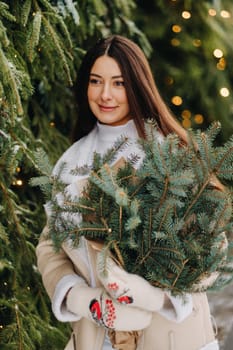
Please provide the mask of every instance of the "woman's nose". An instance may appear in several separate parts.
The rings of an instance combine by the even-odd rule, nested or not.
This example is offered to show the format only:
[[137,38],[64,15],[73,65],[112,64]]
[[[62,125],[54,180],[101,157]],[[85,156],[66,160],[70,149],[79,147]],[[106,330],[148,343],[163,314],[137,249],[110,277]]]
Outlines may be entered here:
[[103,100],[108,100],[112,98],[111,86],[110,88],[109,84],[104,84],[103,87],[101,94],[102,101]]

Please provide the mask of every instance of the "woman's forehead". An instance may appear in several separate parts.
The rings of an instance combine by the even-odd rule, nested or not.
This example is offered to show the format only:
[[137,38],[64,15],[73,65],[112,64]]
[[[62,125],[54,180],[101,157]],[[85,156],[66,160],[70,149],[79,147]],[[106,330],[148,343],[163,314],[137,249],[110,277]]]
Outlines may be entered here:
[[122,76],[122,73],[120,68],[116,60],[113,58],[106,55],[103,55],[96,59],[91,69],[90,74],[94,74],[102,76],[103,74],[104,76],[117,77]]

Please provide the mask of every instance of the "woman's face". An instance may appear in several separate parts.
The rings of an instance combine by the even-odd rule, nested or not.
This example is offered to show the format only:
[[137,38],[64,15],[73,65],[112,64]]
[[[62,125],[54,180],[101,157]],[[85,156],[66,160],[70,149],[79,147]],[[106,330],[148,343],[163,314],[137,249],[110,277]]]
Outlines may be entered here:
[[90,73],[89,82],[87,93],[89,105],[92,112],[101,123],[115,126],[125,124],[130,118],[131,120],[128,101],[125,89],[123,77],[117,62],[111,57],[105,55],[98,58],[93,65]]

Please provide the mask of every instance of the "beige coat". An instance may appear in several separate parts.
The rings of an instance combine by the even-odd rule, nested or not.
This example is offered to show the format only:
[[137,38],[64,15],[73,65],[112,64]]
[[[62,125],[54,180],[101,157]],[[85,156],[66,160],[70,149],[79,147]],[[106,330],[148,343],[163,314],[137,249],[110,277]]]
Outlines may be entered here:
[[[180,323],[170,321],[157,313],[154,313],[151,325],[148,329],[144,330],[139,338],[137,350],[199,350],[207,344],[214,341],[214,334],[211,322],[209,307],[206,294],[202,293],[193,294],[193,310],[190,316]],[[75,250],[63,245],[63,249],[55,254],[51,241],[46,239],[42,237],[37,247],[36,251],[38,259],[38,268],[42,275],[43,282],[49,296],[52,300],[57,283],[65,276],[76,273],[84,278],[89,285],[90,283],[90,272],[79,258]],[[65,350],[102,350],[104,340],[106,331],[92,322],[84,318],[79,321],[72,324],[73,332]],[[99,285],[96,275],[95,262],[98,249],[98,245],[89,241],[87,244],[89,258],[95,275],[97,286]],[[127,350],[132,349],[124,345],[116,349]]]

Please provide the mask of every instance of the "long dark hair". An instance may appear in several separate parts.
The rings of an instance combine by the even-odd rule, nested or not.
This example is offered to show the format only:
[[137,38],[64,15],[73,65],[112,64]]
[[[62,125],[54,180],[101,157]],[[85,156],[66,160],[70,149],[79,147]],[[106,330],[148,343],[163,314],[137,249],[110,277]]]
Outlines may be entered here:
[[157,88],[148,62],[143,52],[138,45],[127,38],[117,35],[111,37],[100,39],[85,55],[79,70],[76,87],[77,91],[78,118],[75,130],[75,140],[79,139],[89,133],[93,128],[96,122],[96,118],[93,114],[89,107],[87,93],[91,69],[96,59],[103,55],[107,55],[117,61],[123,77],[131,115],[134,119],[138,132],[141,137],[145,137],[144,120],[149,118],[155,121],[159,130],[165,135],[174,132],[178,134],[182,141],[186,142],[187,139],[185,130],[181,126],[176,120],[160,95]]

